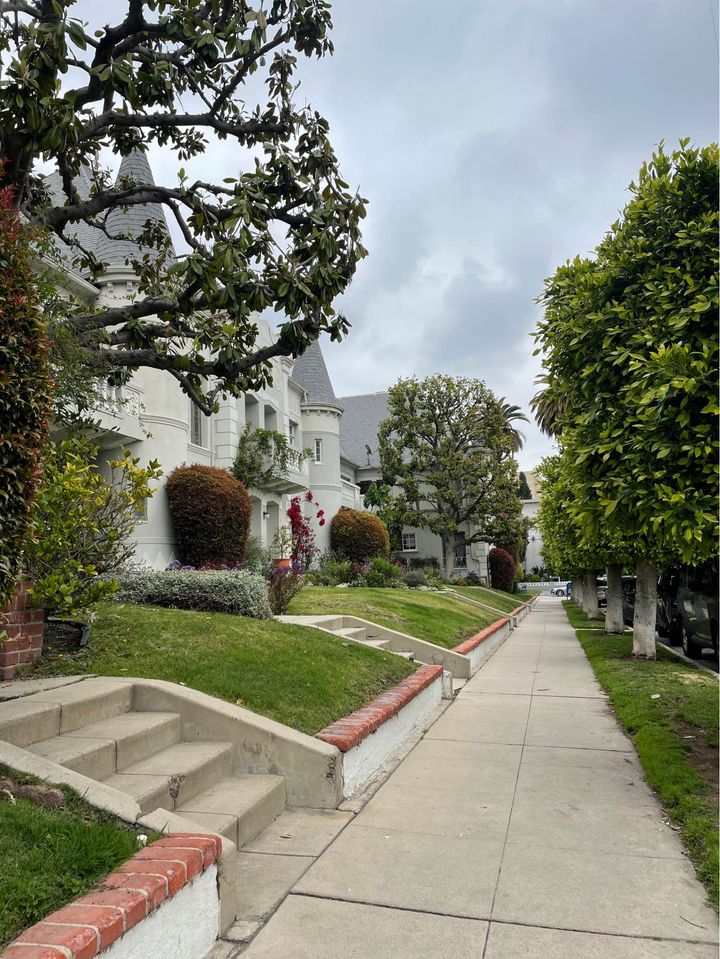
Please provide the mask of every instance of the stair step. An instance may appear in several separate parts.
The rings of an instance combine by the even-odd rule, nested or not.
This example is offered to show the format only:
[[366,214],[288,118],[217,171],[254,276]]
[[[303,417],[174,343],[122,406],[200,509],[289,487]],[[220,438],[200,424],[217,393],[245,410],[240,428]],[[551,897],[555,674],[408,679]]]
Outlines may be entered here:
[[253,774],[238,774],[215,784],[190,801],[175,808],[177,813],[205,828],[219,832],[236,843],[239,848],[252,839],[285,809],[285,780],[281,776]]
[[153,713],[129,712],[38,742],[27,748],[36,754],[96,780],[102,780],[149,755],[179,741],[181,727],[179,715],[171,713]]
[[46,691],[31,697],[34,703],[60,705],[60,734],[72,731],[87,725],[116,717],[131,710],[132,692],[132,683],[110,679],[89,679],[74,684]]
[[233,749],[231,744],[222,742],[195,742],[191,743],[178,743],[161,750],[107,778],[105,784],[133,796],[144,813],[160,806],[171,810],[187,802],[215,782],[226,778],[230,775]]
[[344,627],[342,628],[337,628],[333,630],[338,636],[356,640],[365,641],[366,637],[366,629],[363,627]]
[[129,712],[113,719],[91,724],[66,734],[68,738],[110,739],[114,741],[116,748],[116,770],[120,771],[150,755],[179,742],[181,735],[181,722],[179,714],[167,712]]
[[389,641],[380,639],[366,639],[364,642],[365,645],[370,646],[381,649],[389,649]]

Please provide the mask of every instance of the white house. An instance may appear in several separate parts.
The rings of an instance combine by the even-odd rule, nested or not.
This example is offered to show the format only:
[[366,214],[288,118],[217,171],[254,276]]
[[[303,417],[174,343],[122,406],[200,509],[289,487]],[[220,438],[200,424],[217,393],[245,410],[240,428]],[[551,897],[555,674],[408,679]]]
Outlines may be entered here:
[[531,497],[522,499],[522,515],[530,519],[528,534],[527,549],[524,564],[526,575],[530,575],[534,567],[539,568],[545,565],[542,553],[542,536],[541,531],[537,524],[536,520],[541,498],[541,485],[535,473],[525,470],[525,476]]
[[[252,533],[268,546],[279,526],[285,524],[290,497],[310,490],[329,521],[343,506],[363,509],[362,495],[372,481],[380,478],[377,437],[379,424],[387,414],[387,393],[336,398],[320,347],[316,341],[299,359],[275,358],[272,362],[272,387],[223,401],[218,412],[208,419],[197,409],[168,372],[141,368],[124,388],[107,387],[98,414],[100,429],[95,438],[100,448],[100,468],[122,448],[143,460],[158,459],[166,476],[180,465],[198,463],[231,468],[246,424],[283,433],[298,455],[283,477],[274,479],[266,489],[252,489]],[[137,278],[127,258],[140,256],[140,245],[126,240],[116,240],[84,224],[77,227],[77,237],[108,266],[100,281],[93,281],[68,269],[60,279],[61,284],[88,304],[114,307],[130,303],[137,290]],[[163,478],[134,534],[137,559],[161,569],[177,558]],[[150,204],[112,211],[107,231],[114,236],[137,236],[149,218],[167,226],[161,205]],[[441,559],[440,538],[423,530],[406,528],[401,537],[405,557]],[[457,534],[456,569],[458,576],[474,569],[483,577],[487,576],[487,544],[464,545],[464,533]],[[121,161],[118,177],[153,183],[152,173],[144,153],[135,152]],[[321,551],[329,548],[329,522],[322,527],[315,523],[316,541]],[[262,345],[273,341],[273,332],[261,316],[257,320]],[[75,182],[81,195],[88,195],[91,180],[82,172]],[[61,198],[58,176],[48,178],[51,191]]]

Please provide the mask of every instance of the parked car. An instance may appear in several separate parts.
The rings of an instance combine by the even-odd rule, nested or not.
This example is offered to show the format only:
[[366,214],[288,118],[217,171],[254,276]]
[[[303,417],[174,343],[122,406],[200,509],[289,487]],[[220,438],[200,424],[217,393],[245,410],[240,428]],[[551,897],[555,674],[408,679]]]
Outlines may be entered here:
[[677,591],[677,608],[681,626],[682,646],[685,654],[691,656],[700,654],[703,648],[712,648],[717,656],[718,650],[718,561],[714,560],[699,566],[685,566],[680,569]]
[[679,645],[682,640],[682,618],[678,605],[678,588],[680,581],[681,572],[679,568],[674,567],[661,574],[658,582],[657,597],[657,614],[656,621],[658,634],[662,637],[667,638],[672,645]]
[[598,608],[607,608],[607,577],[603,576],[597,578],[597,579]]
[[636,576],[623,576],[621,581],[622,597],[623,620],[625,625],[633,627],[634,619],[635,591],[636,585]]

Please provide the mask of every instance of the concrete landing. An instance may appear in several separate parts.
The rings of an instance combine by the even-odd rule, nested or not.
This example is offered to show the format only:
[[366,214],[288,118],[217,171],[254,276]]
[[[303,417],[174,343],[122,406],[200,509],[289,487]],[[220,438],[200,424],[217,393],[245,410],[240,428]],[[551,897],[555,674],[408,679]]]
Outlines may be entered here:
[[[246,959],[424,959],[576,959],[716,959],[719,924],[676,834],[665,824],[663,814],[645,781],[632,744],[618,726],[558,600],[544,597],[505,643],[478,672],[363,809],[323,851],[301,843],[293,848],[275,832],[253,854],[252,881],[270,887],[263,902],[276,901],[283,884],[291,891],[266,924],[240,942],[218,942],[212,959],[241,955]],[[256,859],[281,854],[265,879]]]

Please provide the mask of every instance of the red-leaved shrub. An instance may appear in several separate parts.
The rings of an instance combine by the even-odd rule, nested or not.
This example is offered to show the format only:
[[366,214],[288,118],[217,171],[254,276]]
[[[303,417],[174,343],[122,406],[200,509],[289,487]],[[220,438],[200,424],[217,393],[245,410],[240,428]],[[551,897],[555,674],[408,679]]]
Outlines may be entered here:
[[511,593],[513,589],[516,571],[516,564],[512,555],[503,549],[496,547],[489,552],[488,559],[492,587],[501,590]]
[[230,472],[222,468],[199,465],[177,467],[168,478],[166,489],[179,557],[182,562],[198,567],[223,565],[232,566],[242,561],[250,526],[251,512],[251,501],[246,489]]
[[374,514],[343,507],[331,520],[331,548],[338,557],[356,562],[365,563],[377,556],[388,558],[390,552],[389,535],[386,525]]

